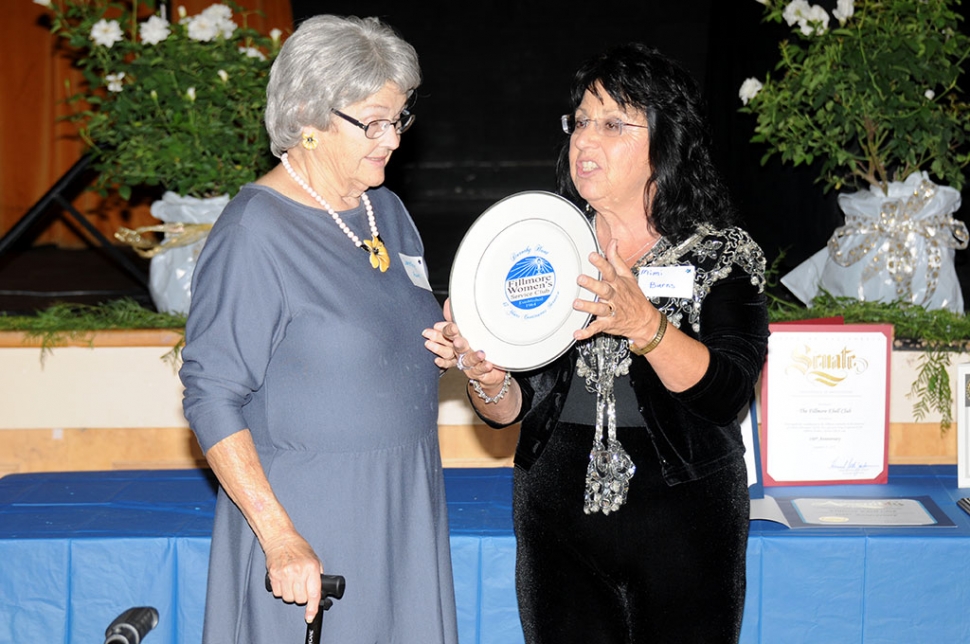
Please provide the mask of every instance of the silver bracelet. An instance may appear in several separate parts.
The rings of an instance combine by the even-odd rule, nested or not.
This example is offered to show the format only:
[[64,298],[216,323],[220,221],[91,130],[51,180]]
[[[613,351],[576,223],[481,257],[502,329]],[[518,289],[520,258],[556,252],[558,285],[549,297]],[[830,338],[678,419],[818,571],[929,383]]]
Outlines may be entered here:
[[482,388],[481,384],[476,379],[469,379],[469,382],[472,386],[477,396],[486,403],[496,403],[505,397],[509,389],[511,380],[511,372],[507,371],[503,383],[501,390],[493,397],[487,395]]

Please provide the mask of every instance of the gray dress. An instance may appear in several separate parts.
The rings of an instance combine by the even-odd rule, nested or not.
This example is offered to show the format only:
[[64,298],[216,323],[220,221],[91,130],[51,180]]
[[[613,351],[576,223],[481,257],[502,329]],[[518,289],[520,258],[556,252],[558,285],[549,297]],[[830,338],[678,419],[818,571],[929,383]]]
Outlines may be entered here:
[[[303,206],[266,187],[244,186],[215,224],[197,264],[180,375],[185,386],[184,411],[204,450],[241,429],[250,428],[264,469],[279,500],[323,562],[326,573],[346,576],[346,593],[323,618],[322,642],[329,644],[456,644],[457,630],[443,475],[437,439],[438,370],[420,332],[442,318],[433,294],[410,277],[400,254],[410,257],[412,272],[423,272],[423,247],[415,226],[398,198],[385,188],[369,191],[381,236],[392,258],[386,274],[372,268],[367,254],[354,246],[325,211]],[[285,604],[264,589],[265,556],[244,517],[220,489],[213,531],[203,640],[207,644],[300,644],[305,636],[304,607]],[[361,239],[371,237],[363,207],[340,214]]]

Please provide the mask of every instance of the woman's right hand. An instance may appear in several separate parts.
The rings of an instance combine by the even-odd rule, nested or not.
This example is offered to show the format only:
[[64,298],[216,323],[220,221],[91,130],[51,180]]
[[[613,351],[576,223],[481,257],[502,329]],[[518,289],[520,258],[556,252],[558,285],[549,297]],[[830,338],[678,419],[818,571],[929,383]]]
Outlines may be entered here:
[[274,539],[263,545],[266,561],[267,572],[274,596],[280,598],[285,602],[306,605],[305,620],[310,624],[318,612],[322,594],[321,585],[321,576],[324,571],[323,566],[310,545],[301,535],[294,531]]
[[250,431],[245,429],[220,440],[206,452],[206,459],[226,493],[240,510],[252,529],[264,552],[273,594],[287,601],[306,605],[305,620],[310,623],[318,612],[321,595],[321,576],[324,568],[308,542],[298,533],[285,509],[277,498],[265,474]]
[[435,325],[435,332],[443,341],[451,345],[451,355],[455,356],[456,367],[465,375],[476,395],[469,394],[469,400],[481,416],[501,424],[511,423],[517,416],[521,407],[521,392],[517,383],[507,371],[497,367],[487,359],[483,351],[474,351],[453,320],[450,307],[450,300],[445,300],[444,311],[445,321]]

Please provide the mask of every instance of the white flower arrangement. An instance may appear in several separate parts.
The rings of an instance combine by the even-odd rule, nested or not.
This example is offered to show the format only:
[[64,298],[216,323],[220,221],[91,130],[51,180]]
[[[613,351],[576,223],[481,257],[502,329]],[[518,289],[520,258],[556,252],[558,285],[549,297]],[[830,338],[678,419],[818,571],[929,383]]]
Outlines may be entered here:
[[765,20],[790,25],[793,37],[780,43],[778,65],[762,80],[748,77],[740,88],[741,111],[758,116],[752,141],[769,147],[764,160],[774,154],[795,165],[819,163],[819,178],[827,189],[861,184],[875,186],[885,192],[889,183],[923,170],[959,190],[965,181],[962,170],[970,160],[970,107],[960,95],[957,82],[970,55],[970,38],[960,31],[960,18],[953,6],[956,0],[839,0],[833,14],[839,24],[830,28],[830,17],[824,9],[805,0],[756,0],[765,6]]
[[79,134],[90,146],[99,175],[97,186],[104,194],[110,187],[127,199],[135,186],[158,186],[185,196],[200,197],[238,192],[239,187],[263,174],[273,163],[262,119],[269,68],[281,45],[282,30],[273,29],[268,37],[247,26],[248,14],[230,0],[214,4],[192,17],[181,6],[173,20],[158,12],[139,22],[140,10],[155,8],[155,0],[33,0],[52,10],[51,32],[65,43],[86,82],[66,99],[76,108],[70,119],[78,125]]

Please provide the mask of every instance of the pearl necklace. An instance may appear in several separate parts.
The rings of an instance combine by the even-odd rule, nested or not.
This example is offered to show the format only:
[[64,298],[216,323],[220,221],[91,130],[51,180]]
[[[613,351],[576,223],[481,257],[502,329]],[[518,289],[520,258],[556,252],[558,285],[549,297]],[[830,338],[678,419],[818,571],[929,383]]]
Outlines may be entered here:
[[338,226],[358,248],[362,249],[370,255],[370,262],[373,268],[379,268],[381,272],[385,272],[390,265],[390,260],[387,250],[380,238],[376,223],[374,211],[369,198],[366,193],[362,193],[360,197],[366,211],[370,230],[372,234],[372,240],[360,240],[328,202],[313,189],[303,178],[299,176],[289,163],[288,153],[284,152],[281,156],[281,162],[290,177],[324,208]]

